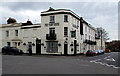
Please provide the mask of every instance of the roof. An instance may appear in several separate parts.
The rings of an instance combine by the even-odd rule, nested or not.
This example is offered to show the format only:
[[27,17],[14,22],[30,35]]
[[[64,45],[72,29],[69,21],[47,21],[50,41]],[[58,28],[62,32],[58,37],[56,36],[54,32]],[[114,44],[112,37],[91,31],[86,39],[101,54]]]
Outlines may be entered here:
[[50,7],[47,11],[45,11],[41,12],[41,16],[51,15],[56,14],[69,14],[75,17],[76,17],[79,21],[81,17],[76,14],[72,11],[68,9],[54,9]]
[[72,11],[68,9],[55,9],[51,7],[46,11],[41,12],[41,16],[44,16],[58,14],[69,14],[81,21],[86,24],[91,28],[94,30],[96,30],[94,27],[81,17],[76,14]]
[[55,9],[51,7],[48,7],[50,8],[46,11],[40,12],[43,13],[53,11],[57,11],[61,10],[72,11],[68,9]]
[[1,28],[5,28],[12,27],[21,27],[21,23],[11,23],[9,24],[2,24]]
[[31,25],[32,25],[34,24],[30,21],[25,22],[27,23],[22,23],[22,26]]

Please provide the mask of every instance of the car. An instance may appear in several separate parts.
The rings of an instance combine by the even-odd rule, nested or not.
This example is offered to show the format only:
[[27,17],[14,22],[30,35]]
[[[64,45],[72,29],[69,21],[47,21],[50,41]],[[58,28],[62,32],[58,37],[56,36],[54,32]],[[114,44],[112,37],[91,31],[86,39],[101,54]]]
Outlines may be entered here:
[[86,56],[91,56],[89,55],[94,56],[96,55],[96,52],[93,50],[89,50],[86,52]]
[[111,52],[120,52],[120,50],[118,49],[113,49],[115,50],[111,50]]
[[101,50],[101,53],[104,54],[106,52],[103,50]]
[[99,51],[97,50],[92,50],[95,51],[96,55],[100,54],[99,53]]
[[15,47],[5,46],[2,48],[2,54],[5,55],[22,55],[23,53],[23,51]]
[[100,53],[98,54],[104,54],[105,51],[103,50],[96,50]]

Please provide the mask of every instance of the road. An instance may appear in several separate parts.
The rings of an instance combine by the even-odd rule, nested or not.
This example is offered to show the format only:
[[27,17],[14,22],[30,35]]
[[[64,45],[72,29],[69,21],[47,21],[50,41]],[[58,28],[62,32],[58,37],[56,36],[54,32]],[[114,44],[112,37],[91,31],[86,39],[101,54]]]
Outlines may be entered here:
[[86,57],[85,55],[75,56],[52,56],[44,55],[40,56],[36,55],[30,56],[20,56],[4,55],[2,57],[3,61],[2,65],[3,63],[3,67],[2,69],[4,74],[118,74],[118,70],[120,66],[119,64],[118,66],[118,60],[120,60],[118,56],[118,54],[117,52],[114,52],[110,53],[106,53],[102,55],[98,55],[93,57]]
[[107,53],[105,54],[92,57],[84,57],[83,60],[85,60],[95,63],[99,64],[104,65],[115,68],[120,68],[120,59],[119,55],[120,57],[120,52],[114,52],[110,53]]

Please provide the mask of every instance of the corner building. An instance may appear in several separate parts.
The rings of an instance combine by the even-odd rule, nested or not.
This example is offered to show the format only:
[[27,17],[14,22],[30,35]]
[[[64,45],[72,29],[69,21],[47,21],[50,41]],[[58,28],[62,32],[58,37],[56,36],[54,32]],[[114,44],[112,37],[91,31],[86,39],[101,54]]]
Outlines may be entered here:
[[80,17],[76,14],[70,10],[64,9],[56,9],[50,8],[49,10],[41,12],[41,38],[38,40],[40,40],[42,45],[40,46],[42,47],[38,49],[41,49],[41,54],[54,54],[71,55],[75,55],[79,54],[84,53],[89,49],[90,49],[94,50],[95,48],[96,43],[95,38],[95,28],[93,27],[88,23],[81,17]]
[[37,54],[53,54],[66,55],[70,55],[85,54],[87,50],[94,50],[96,45],[95,37],[95,33],[96,29],[82,18],[83,17],[80,17],[72,11],[67,9],[56,9],[50,8],[49,10],[41,12],[41,24],[32,24],[32,22],[30,21],[25,22],[27,23],[16,23],[16,20],[11,18],[8,19],[8,24],[3,24],[2,27],[0,27],[2,30],[2,37],[1,42],[2,40],[2,46],[11,46],[16,47],[23,50],[25,52],[23,53],[28,53],[29,44],[30,45],[32,45],[32,53]]

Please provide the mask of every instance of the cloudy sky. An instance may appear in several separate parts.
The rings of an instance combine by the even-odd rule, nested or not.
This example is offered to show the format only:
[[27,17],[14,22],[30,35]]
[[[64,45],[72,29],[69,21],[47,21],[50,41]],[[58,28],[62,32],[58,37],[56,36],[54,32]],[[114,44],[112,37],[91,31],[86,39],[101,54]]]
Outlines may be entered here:
[[17,22],[25,22],[29,19],[30,20],[34,23],[41,23],[40,16],[41,11],[49,10],[48,9],[49,7],[53,7],[55,9],[69,9],[73,11],[80,16],[81,16],[89,23],[95,27],[101,27],[105,29],[109,34],[110,40],[113,40],[118,39],[118,2],[2,2],[0,5],[1,6],[0,9],[0,13],[3,13],[0,16],[0,24],[6,24],[6,20],[10,17],[16,18]]

